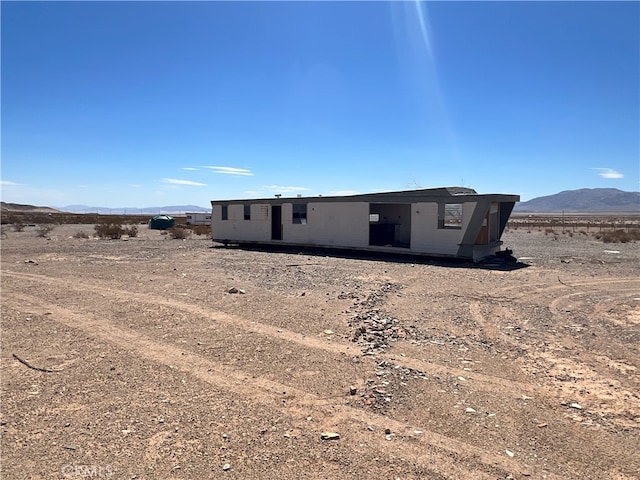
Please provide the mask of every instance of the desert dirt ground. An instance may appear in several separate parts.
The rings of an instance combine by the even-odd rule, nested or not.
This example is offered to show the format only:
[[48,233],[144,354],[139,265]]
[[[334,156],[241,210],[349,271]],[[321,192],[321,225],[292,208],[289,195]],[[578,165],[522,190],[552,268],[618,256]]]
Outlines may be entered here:
[[513,269],[497,263],[479,266],[424,260],[357,258],[320,252],[274,252],[220,247],[201,235],[180,241],[142,227],[137,238],[114,240],[74,238],[74,232],[93,233],[93,225],[56,226],[48,239],[38,237],[34,228],[7,232],[1,243],[2,316],[1,365],[1,477],[8,479],[107,478],[120,479],[331,479],[640,479],[640,293],[638,244],[604,244],[584,235],[557,235],[511,229],[502,238],[522,263]]

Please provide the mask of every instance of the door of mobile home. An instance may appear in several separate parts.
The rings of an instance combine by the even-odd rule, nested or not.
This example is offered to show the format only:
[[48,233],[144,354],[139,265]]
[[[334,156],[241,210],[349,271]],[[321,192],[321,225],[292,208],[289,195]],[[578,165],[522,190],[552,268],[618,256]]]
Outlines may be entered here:
[[272,205],[272,231],[271,240],[282,240],[283,236],[282,231],[283,231],[282,224],[282,205]]

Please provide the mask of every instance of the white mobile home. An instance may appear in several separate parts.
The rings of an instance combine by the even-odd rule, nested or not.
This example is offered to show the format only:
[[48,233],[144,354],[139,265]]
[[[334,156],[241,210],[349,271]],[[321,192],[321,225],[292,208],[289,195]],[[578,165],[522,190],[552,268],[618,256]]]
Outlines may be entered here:
[[195,213],[186,213],[186,225],[211,225],[211,213],[205,212],[197,212]]
[[463,258],[477,261],[496,253],[502,244],[500,239],[515,203],[520,200],[518,195],[493,194],[477,194],[472,188],[450,187],[332,197],[307,197],[212,201],[212,235],[214,240],[222,243],[291,245],[318,247]]

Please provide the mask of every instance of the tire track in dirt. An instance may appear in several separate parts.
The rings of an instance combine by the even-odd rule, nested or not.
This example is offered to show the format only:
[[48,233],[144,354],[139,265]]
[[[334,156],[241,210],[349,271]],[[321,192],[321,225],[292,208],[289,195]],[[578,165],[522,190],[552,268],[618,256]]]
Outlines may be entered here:
[[[360,424],[360,428],[348,434],[364,439],[367,425],[375,426],[379,430],[390,428],[400,436],[412,440],[402,442],[402,455],[433,470],[435,460],[438,472],[453,478],[484,479],[494,479],[496,468],[511,473],[522,471],[517,463],[458,440],[437,433],[420,426],[413,426],[352,407],[335,404],[334,399],[325,399],[280,383],[256,377],[209,360],[200,355],[185,351],[173,346],[156,342],[137,332],[123,329],[104,319],[84,313],[80,315],[66,308],[55,305],[36,297],[12,292],[4,301],[7,308],[36,308],[40,314],[49,313],[50,319],[98,339],[118,346],[145,360],[164,365],[190,375],[206,383],[281,410],[302,424],[310,411],[324,420],[325,426],[336,426],[354,422]],[[370,442],[374,439],[378,450],[382,453],[389,453],[389,442],[370,435],[365,438]],[[459,455],[473,462],[473,468],[467,469],[453,459]],[[287,406],[283,407],[280,402],[284,396],[286,391]],[[416,429],[423,432],[419,437],[412,434]],[[561,478],[545,472],[548,479]],[[429,458],[425,458],[425,447],[430,447],[428,452]],[[531,474],[532,468],[525,467],[524,472]]]
[[[637,367],[613,360],[596,352],[584,351],[579,358],[566,358],[566,348],[580,350],[579,345],[570,333],[554,333],[555,343],[564,346],[558,351],[553,348],[536,351],[534,356],[526,354],[523,360],[533,366],[542,367],[549,381],[540,387],[550,399],[564,399],[569,398],[585,406],[583,414],[606,417],[614,423],[626,428],[636,428],[638,423],[626,417],[638,417],[638,409],[634,408],[638,397],[633,391],[632,384],[625,389],[622,383],[602,373],[613,364],[627,376],[629,381],[633,381]],[[548,299],[545,304],[556,324],[564,328],[568,326],[557,320],[568,317],[563,305],[571,304],[572,310],[578,309],[595,295],[603,296],[608,303],[637,292],[638,288],[631,285],[640,283],[637,279],[615,280],[604,279],[596,281],[577,282],[572,284],[539,289],[527,294],[533,297],[553,291],[558,292],[570,288],[574,291]],[[480,303],[476,302],[469,305],[472,317],[487,333],[516,348],[521,348],[522,344],[502,334],[482,312]],[[492,307],[492,311],[501,311],[505,317],[512,315],[510,310],[505,306],[499,304]],[[566,377],[568,371],[574,382],[558,381],[557,377]],[[620,415],[615,412],[627,410],[627,415]],[[603,308],[601,298],[598,303],[599,308]],[[572,287],[582,287],[577,292]]]
[[248,331],[302,345],[307,347],[352,355],[360,355],[361,351],[356,345],[334,344],[309,336],[286,329],[255,321],[248,321],[242,318],[219,311],[209,310],[195,305],[150,294],[144,294],[121,290],[85,282],[72,281],[41,275],[22,273],[10,271],[3,271],[2,275],[28,279],[41,283],[62,286],[70,290],[81,290],[99,293],[120,298],[128,298],[141,303],[160,305],[181,310],[222,323],[235,326]]
[[[24,309],[26,305],[43,313],[50,312],[53,320],[129,351],[143,359],[175,368],[204,382],[247,397],[271,407],[283,410],[302,424],[310,409],[318,418],[324,418],[324,425],[330,427],[355,422],[361,426],[348,433],[370,443],[372,437],[366,434],[366,425],[372,425],[381,430],[390,428],[406,441],[402,441],[402,455],[417,463],[432,468],[435,460],[441,473],[454,478],[495,478],[496,468],[508,473],[515,473],[522,469],[517,462],[456,439],[442,435],[418,425],[414,426],[353,407],[336,404],[333,398],[326,399],[277,382],[255,377],[248,373],[227,367],[196,354],[171,345],[157,342],[138,332],[125,329],[94,314],[84,312],[80,314],[37,297],[17,292],[13,284],[5,289],[5,306]],[[28,279],[54,284],[62,284],[69,287],[68,282],[40,276],[28,275]],[[374,437],[380,452],[389,452],[389,445],[385,440]],[[465,468],[461,462],[454,460],[459,456],[473,462],[472,467]],[[416,429],[425,432],[418,437],[412,434]],[[281,402],[283,398],[287,398],[287,406],[283,407]],[[560,478],[546,472],[547,478]],[[429,458],[425,460],[425,449],[428,449]],[[530,473],[533,469],[525,467],[524,472]],[[15,278],[23,275],[8,274]],[[113,290],[98,288],[103,292]],[[118,295],[126,293],[117,291]]]
[[[63,286],[69,290],[86,290],[120,298],[129,298],[138,302],[164,306],[185,311],[206,318],[263,335],[268,337],[287,341],[304,347],[322,350],[332,353],[360,357],[362,353],[361,348],[357,344],[329,342],[279,327],[273,326],[259,322],[250,322],[242,318],[217,311],[208,310],[198,306],[158,296],[114,289],[98,285],[55,278],[41,275],[5,271],[1,274],[19,278],[23,278],[46,284]],[[399,357],[390,352],[375,356],[380,360],[387,360],[403,367],[414,369],[430,375],[451,376],[449,377],[469,376],[469,372],[461,368],[450,367],[410,357]],[[474,372],[473,378],[477,381],[477,389],[494,393],[510,393],[514,391],[521,391],[525,393],[533,393],[537,387],[524,383]]]
[[[527,284],[523,286],[516,286],[504,287],[497,290],[496,293],[505,294],[516,291],[515,295],[508,300],[518,300],[522,298],[528,298],[534,295],[546,294],[568,288],[588,287],[605,285],[620,284],[627,284],[630,282],[640,282],[634,278],[623,279],[617,278],[605,278],[597,280],[569,282],[563,281],[558,273],[557,277],[550,277],[548,280],[554,282],[553,286],[548,283]],[[487,298],[493,298],[491,296]]]

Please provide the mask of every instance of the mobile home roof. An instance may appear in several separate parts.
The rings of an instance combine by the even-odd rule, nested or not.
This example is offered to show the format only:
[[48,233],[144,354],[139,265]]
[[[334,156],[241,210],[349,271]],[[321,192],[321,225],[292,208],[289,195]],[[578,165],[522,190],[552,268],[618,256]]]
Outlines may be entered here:
[[321,196],[299,197],[283,197],[255,199],[214,200],[210,203],[219,205],[245,203],[258,203],[269,204],[323,202],[362,202],[385,203],[411,203],[429,201],[438,201],[450,203],[461,203],[467,201],[475,201],[479,197],[492,199],[498,201],[510,201],[517,202],[521,198],[517,195],[503,194],[478,194],[475,190],[464,187],[445,187],[441,188],[422,189],[352,195],[346,196]]

